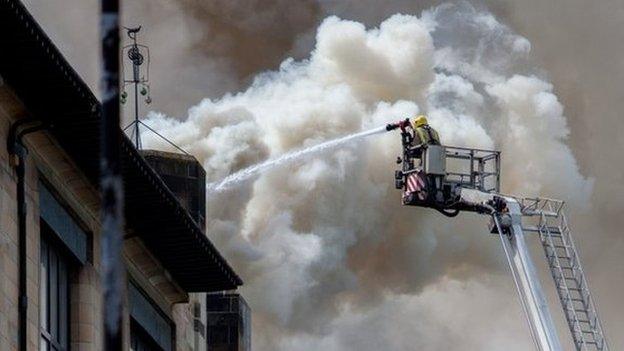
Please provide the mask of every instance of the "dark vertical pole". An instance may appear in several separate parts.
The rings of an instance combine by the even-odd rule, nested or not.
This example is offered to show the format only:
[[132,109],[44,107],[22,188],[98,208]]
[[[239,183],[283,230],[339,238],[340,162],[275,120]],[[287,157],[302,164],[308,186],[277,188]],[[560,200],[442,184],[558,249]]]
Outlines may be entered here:
[[135,32],[132,37],[133,41],[133,49],[136,50],[136,58],[131,58],[133,65],[133,77],[134,85],[135,107],[135,124],[136,138],[135,145],[137,149],[141,149],[140,130],[139,120],[138,91],[138,84],[140,80],[140,68],[139,66],[142,61],[142,58],[140,62],[137,58],[141,56],[137,43],[136,36],[138,32]]
[[[140,141],[139,120],[139,116],[138,95],[138,82],[136,76],[135,77],[134,87],[135,97],[135,121],[136,135],[136,139],[135,144],[137,149],[141,149]],[[138,66],[134,66],[135,71],[138,70]]]
[[101,0],[101,17],[102,59],[101,85],[102,101],[101,164],[102,230],[102,260],[104,295],[103,307],[104,325],[104,350],[123,350],[122,323],[122,302],[124,282],[124,273],[121,260],[123,213],[123,187],[120,171],[120,151],[121,133],[119,128],[120,116],[119,89],[119,47],[120,43],[119,30],[119,0]]

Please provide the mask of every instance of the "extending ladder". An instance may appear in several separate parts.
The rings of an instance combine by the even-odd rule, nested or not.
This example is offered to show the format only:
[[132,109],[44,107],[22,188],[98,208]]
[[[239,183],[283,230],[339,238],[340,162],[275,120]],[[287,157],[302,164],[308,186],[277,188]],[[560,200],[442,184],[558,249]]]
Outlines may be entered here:
[[544,251],[571,334],[577,351],[585,351],[590,350],[605,351],[609,350],[592,296],[581,265],[580,259],[570,232],[564,212],[564,202],[559,200],[537,198],[533,199],[518,199],[521,203],[523,218],[523,229],[528,232],[535,232],[539,234]]

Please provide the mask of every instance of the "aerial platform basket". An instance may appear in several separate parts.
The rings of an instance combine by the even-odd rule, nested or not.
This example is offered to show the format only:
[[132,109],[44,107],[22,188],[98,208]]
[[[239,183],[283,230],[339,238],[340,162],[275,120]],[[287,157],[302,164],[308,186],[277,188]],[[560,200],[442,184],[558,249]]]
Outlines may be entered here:
[[[403,158],[399,157],[402,169],[395,172],[396,188],[403,190],[402,201],[404,205],[436,208],[440,210],[463,210],[474,211],[479,210],[462,200],[462,189],[472,189],[486,193],[500,193],[500,151],[436,145],[429,145],[416,149],[404,143]],[[455,215],[456,212],[442,212],[447,215]]]

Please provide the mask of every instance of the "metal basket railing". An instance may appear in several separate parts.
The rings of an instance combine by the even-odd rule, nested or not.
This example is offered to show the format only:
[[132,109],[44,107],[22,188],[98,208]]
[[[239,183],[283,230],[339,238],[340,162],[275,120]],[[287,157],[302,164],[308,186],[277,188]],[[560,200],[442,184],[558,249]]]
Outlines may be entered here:
[[[446,155],[447,169],[445,182],[457,184],[464,188],[476,189],[485,192],[500,192],[500,151],[467,148],[446,146]],[[453,170],[447,170],[453,165]]]

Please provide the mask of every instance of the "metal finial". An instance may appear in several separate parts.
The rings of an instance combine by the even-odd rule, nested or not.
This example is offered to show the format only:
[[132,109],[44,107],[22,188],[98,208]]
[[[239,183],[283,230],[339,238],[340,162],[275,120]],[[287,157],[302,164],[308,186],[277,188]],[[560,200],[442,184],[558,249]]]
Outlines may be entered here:
[[127,34],[129,38],[135,40],[136,42],[136,33],[140,31],[142,27],[143,26],[137,26],[139,27],[131,28],[125,27],[123,28],[127,30]]

